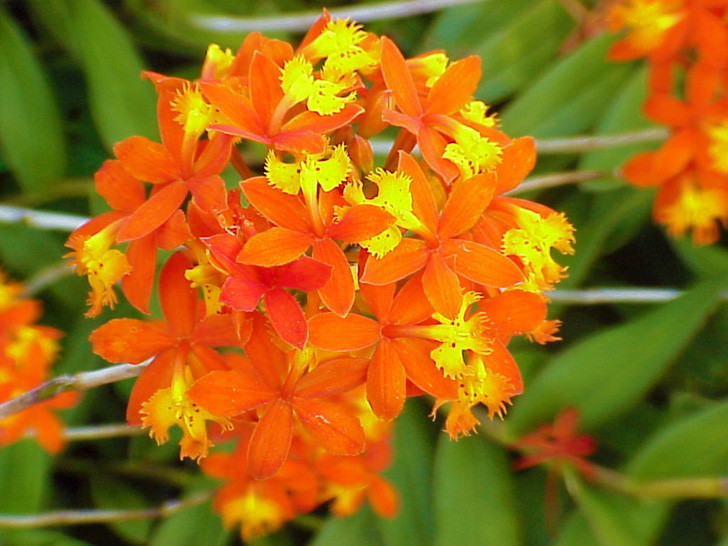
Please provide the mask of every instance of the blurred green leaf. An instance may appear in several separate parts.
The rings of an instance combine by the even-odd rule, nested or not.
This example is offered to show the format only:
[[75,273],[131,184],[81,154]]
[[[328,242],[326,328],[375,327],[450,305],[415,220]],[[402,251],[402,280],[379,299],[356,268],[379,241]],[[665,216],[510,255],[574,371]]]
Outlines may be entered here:
[[441,434],[436,451],[434,492],[436,532],[435,537],[435,546],[504,546],[520,544],[519,528],[507,454],[502,449],[479,437],[464,438],[456,442]]
[[213,513],[209,502],[182,511],[164,519],[154,530],[147,546],[198,546],[202,545],[209,546],[221,546],[227,543],[230,536],[229,532],[224,529],[219,515]]
[[140,135],[155,139],[157,133],[155,103],[156,99],[153,85],[139,78],[144,67],[130,38],[106,7],[97,0],[69,0],[75,33],[87,82],[90,106],[95,123],[104,144],[110,150],[115,143],[133,135]]
[[598,544],[605,546],[642,546],[650,543],[655,530],[651,522],[659,520],[659,511],[654,509],[655,515],[651,517],[647,516],[641,512],[640,502],[609,491],[601,490],[583,482],[579,478],[574,476],[570,481],[569,491],[577,504],[589,525],[590,529]]
[[[498,101],[520,90],[549,69],[563,42],[573,27],[573,20],[566,12],[561,4],[554,0],[546,0],[530,4],[528,9],[509,24],[500,26],[495,34],[472,50],[476,54],[480,56],[482,61],[483,77],[475,95],[489,102]],[[485,3],[484,8],[491,7]]]
[[30,193],[39,193],[46,190],[48,186],[63,175],[66,164],[66,153],[61,118],[49,85],[42,68],[24,34],[0,7],[0,80],[2,84],[0,106],[0,151],[24,190]]
[[344,518],[331,517],[321,528],[307,546],[385,546],[382,538],[378,531],[374,516],[368,506],[365,505],[357,512],[351,516]]
[[728,402],[722,402],[699,413],[690,416],[657,431],[633,457],[626,466],[625,471],[631,477],[641,479],[652,479],[674,477],[703,476],[713,473],[724,473],[728,467],[728,436],[725,432],[725,427],[728,420]]
[[609,102],[633,69],[630,65],[616,65],[605,60],[606,51],[613,39],[609,36],[602,35],[586,43],[556,64],[538,80],[521,94],[502,111],[501,118],[503,130],[511,136],[530,135],[538,137],[571,135],[586,130],[599,119],[604,104]]
[[41,506],[49,485],[49,471],[51,458],[34,440],[26,439],[0,448],[0,491],[5,492],[0,497],[0,513],[13,514],[31,514],[37,512]]
[[[148,502],[141,493],[121,480],[111,478],[101,475],[92,475],[90,480],[92,500],[95,507],[102,510],[136,510],[148,507]],[[134,544],[145,544],[152,525],[151,520],[135,520],[133,521],[117,521],[109,523],[110,527],[122,538]]]
[[718,301],[717,296],[725,287],[726,279],[720,278],[702,282],[681,297],[623,325],[603,330],[578,342],[555,357],[516,404],[507,422],[513,433],[518,437],[542,422],[550,421],[559,410],[570,405],[579,408],[581,429],[593,430],[619,415],[634,404],[655,382],[699,329]]
[[396,546],[409,542],[424,546],[431,544],[434,530],[432,503],[433,499],[431,477],[434,447],[433,426],[422,403],[418,400],[411,399],[396,421],[393,442],[392,466],[383,474],[385,478],[391,481],[400,496],[400,509],[398,514],[393,520],[381,519],[377,521],[384,543],[388,546]]

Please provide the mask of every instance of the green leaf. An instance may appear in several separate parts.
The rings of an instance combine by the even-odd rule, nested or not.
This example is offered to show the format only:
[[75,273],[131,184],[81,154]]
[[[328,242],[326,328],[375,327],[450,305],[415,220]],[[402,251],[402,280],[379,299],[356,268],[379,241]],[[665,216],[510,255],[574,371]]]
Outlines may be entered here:
[[419,400],[410,399],[396,421],[393,442],[393,459],[391,467],[384,473],[384,477],[390,481],[398,492],[400,500],[400,509],[398,514],[393,520],[377,519],[378,526],[385,544],[389,546],[397,546],[408,542],[424,546],[431,545],[434,529],[432,504],[433,500],[431,478],[434,447],[434,440],[432,423],[428,418],[425,409]]
[[659,523],[664,512],[663,507],[650,509],[645,514],[641,502],[611,492],[598,489],[583,482],[574,475],[569,481],[569,491],[582,512],[597,543],[606,546],[641,546],[652,543],[652,539],[655,532],[655,523]]
[[507,422],[515,435],[519,436],[542,422],[550,421],[559,410],[569,405],[579,408],[581,428],[593,430],[613,419],[635,404],[639,399],[659,378],[699,329],[718,301],[717,296],[725,287],[725,278],[703,281],[681,297],[623,325],[603,330],[577,343],[556,356],[517,402]]
[[60,532],[42,529],[29,529],[25,530],[12,530],[0,531],[0,543],[3,546],[91,546],[89,543],[67,536]]
[[728,465],[728,437],[725,433],[725,427],[728,420],[728,402],[725,401],[703,411],[685,418],[656,432],[634,456],[627,465],[625,471],[631,477],[641,479],[653,479],[675,477],[703,476],[713,473],[724,473]]
[[[113,479],[99,474],[90,476],[91,493],[93,501],[95,507],[102,510],[136,510],[148,507],[148,502],[139,491],[119,479]],[[109,526],[123,539],[134,544],[145,544],[152,525],[151,520],[135,520],[133,521],[118,521],[110,522]]]
[[384,546],[384,542],[378,531],[374,516],[368,506],[365,505],[356,513],[349,517],[341,518],[331,517],[321,528],[314,538],[309,542],[307,546]]
[[[508,25],[502,25],[494,35],[477,47],[472,48],[473,52],[481,57],[483,77],[475,95],[489,102],[499,101],[517,91],[534,80],[550,66],[564,40],[573,27],[572,19],[566,12],[561,4],[554,0],[547,0],[536,3]],[[485,4],[484,8],[491,7]]]
[[135,134],[153,138],[157,135],[155,97],[152,84],[141,80],[140,75],[144,67],[131,41],[123,28],[99,0],[71,0],[73,22],[87,83],[91,110],[97,128],[104,144],[109,150],[117,142]]
[[4,159],[25,191],[36,194],[46,190],[48,186],[63,175],[66,164],[66,155],[61,118],[49,85],[40,65],[26,37],[0,8],[0,80],[2,84],[2,99],[0,103],[0,150]]
[[503,110],[501,117],[503,131],[513,136],[529,134],[537,137],[570,135],[587,129],[598,120],[604,104],[608,103],[632,70],[631,65],[618,65],[605,60],[606,52],[612,40],[610,36],[603,35],[588,42],[559,62]]
[[464,438],[455,442],[441,435],[436,451],[434,496],[435,500],[436,546],[504,546],[520,544],[519,529],[507,454],[500,448],[479,437]]
[[41,505],[48,488],[48,478],[50,463],[50,457],[34,440],[26,439],[0,448],[0,491],[5,492],[0,497],[0,513],[15,514],[31,514],[37,512]]
[[209,502],[191,507],[164,519],[155,529],[147,546],[198,546],[203,545],[208,546],[221,546],[227,543],[230,535],[223,527],[220,516],[212,512]]

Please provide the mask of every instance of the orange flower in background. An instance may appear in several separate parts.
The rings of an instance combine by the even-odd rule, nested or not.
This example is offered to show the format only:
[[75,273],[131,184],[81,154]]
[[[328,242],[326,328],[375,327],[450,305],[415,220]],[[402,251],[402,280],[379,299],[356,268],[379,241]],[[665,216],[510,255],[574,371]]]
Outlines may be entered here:
[[[39,386],[49,378],[51,367],[59,351],[58,340],[62,333],[54,328],[35,324],[40,316],[41,308],[38,301],[22,297],[22,285],[7,280],[4,274],[0,271],[0,404]],[[0,420],[0,446],[11,444],[30,434],[48,453],[55,454],[64,447],[63,424],[53,411],[69,408],[78,401],[77,393],[67,392]]]
[[[646,56],[650,73],[648,85],[649,94],[642,109],[648,118],[669,127],[670,136],[657,151],[638,153],[624,165],[621,172],[627,181],[638,187],[655,186],[659,188],[653,209],[653,220],[666,226],[668,233],[677,238],[690,231],[695,244],[711,244],[720,237],[719,226],[728,224],[728,171],[724,159],[726,138],[724,129],[728,115],[725,99],[725,70],[728,63],[728,26],[726,20],[728,2],[721,0],[626,0],[615,2],[609,13],[612,31],[627,27],[626,37],[611,48],[610,57],[616,61]],[[685,71],[684,84],[679,80],[680,67]]]

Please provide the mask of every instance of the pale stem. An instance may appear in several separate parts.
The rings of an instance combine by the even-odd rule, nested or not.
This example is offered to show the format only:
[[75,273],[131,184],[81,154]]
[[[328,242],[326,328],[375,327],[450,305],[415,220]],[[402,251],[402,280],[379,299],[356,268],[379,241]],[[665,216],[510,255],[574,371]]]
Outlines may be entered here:
[[[684,292],[678,289],[662,288],[592,288],[594,289],[571,290],[555,290],[546,294],[551,301],[574,305],[590,305],[623,303],[632,304],[663,303],[680,297]],[[719,296],[720,301],[728,301],[728,292]]]
[[538,154],[555,154],[560,153],[583,152],[647,142],[654,142],[664,140],[669,134],[665,128],[657,127],[637,131],[633,131],[609,135],[581,136],[563,138],[541,139],[536,139],[536,149]]
[[[320,10],[286,14],[279,14],[268,17],[259,17],[253,18],[229,16],[215,16],[199,14],[191,14],[187,22],[191,26],[204,31],[245,33],[255,31],[306,31],[322,15]],[[405,18],[436,11],[455,6],[480,2],[485,0],[407,0],[338,8],[328,10],[333,18],[349,18],[361,23],[385,19]]]
[[71,232],[90,220],[89,218],[80,216],[51,212],[37,211],[20,207],[0,205],[0,223],[21,223],[30,227],[35,227],[45,229]]
[[213,491],[205,491],[180,500],[173,500],[165,502],[156,507],[134,510],[67,510],[25,515],[0,515],[0,528],[33,528],[72,525],[84,525],[137,520],[164,518],[206,502],[211,499],[214,493]]
[[73,274],[73,270],[64,262],[60,262],[51,265],[40,270],[23,282],[24,290],[23,294],[28,297],[33,296],[40,292],[48,286],[60,279]]
[[34,405],[51,399],[63,392],[70,391],[81,391],[107,384],[138,376],[150,361],[138,364],[123,364],[92,371],[59,376],[43,383],[37,387],[0,404],[0,421],[10,416]]
[[540,176],[527,177],[524,181],[515,188],[502,194],[508,196],[521,194],[530,191],[541,190],[565,185],[578,183],[607,177],[608,178],[613,177],[610,173],[602,171],[590,170],[573,171],[551,174]]
[[140,426],[131,426],[124,423],[112,423],[114,424],[96,425],[63,429],[63,437],[67,442],[76,441],[84,441],[133,436],[141,435],[147,433]]

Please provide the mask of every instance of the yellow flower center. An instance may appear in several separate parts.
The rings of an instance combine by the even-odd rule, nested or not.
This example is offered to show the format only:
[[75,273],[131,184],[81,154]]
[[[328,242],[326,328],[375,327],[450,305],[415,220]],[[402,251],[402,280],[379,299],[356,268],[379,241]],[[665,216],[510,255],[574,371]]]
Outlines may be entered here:
[[664,38],[664,33],[680,21],[681,17],[676,11],[675,3],[662,0],[626,0],[616,5],[610,12],[608,16],[612,28],[626,27],[629,29],[627,38],[638,51],[649,52],[659,46]]
[[[303,160],[292,164],[286,163],[279,159],[272,151],[267,155],[265,163],[266,177],[271,185],[285,193],[293,195],[297,195],[301,190],[315,192],[316,186],[320,186],[325,191],[330,191],[339,186],[348,176],[350,169],[350,162],[344,146],[340,145],[322,154],[307,154]],[[324,159],[326,155],[330,156]]]
[[482,136],[476,131],[468,127],[461,126],[455,137],[457,141],[446,145],[442,157],[454,163],[458,168],[463,178],[468,178],[487,171],[493,170],[501,161],[501,150],[499,145]]

